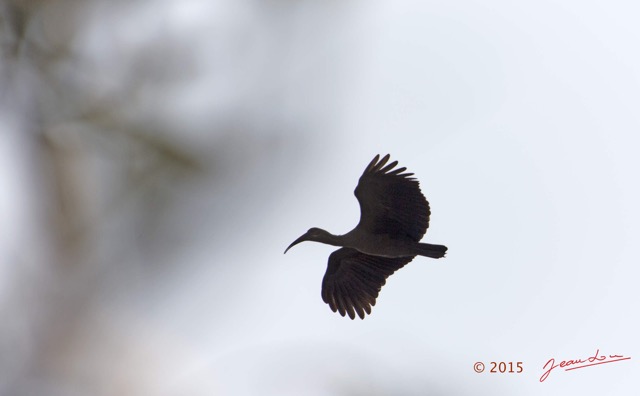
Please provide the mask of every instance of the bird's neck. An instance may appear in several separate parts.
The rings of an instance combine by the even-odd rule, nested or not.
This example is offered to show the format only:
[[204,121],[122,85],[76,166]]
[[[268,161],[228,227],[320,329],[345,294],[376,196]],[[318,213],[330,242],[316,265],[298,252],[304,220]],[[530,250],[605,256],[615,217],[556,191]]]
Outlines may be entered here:
[[322,242],[333,246],[344,246],[344,244],[343,235],[336,235],[328,233],[325,237]]
[[361,232],[356,228],[343,235],[332,235],[333,238],[335,238],[335,244],[332,243],[332,245],[345,247],[354,248],[359,245],[362,238]]

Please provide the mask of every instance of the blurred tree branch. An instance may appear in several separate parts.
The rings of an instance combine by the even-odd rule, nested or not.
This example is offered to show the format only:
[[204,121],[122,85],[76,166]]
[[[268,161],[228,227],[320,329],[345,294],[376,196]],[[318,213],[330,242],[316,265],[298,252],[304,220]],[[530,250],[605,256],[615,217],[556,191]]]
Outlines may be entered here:
[[[164,84],[156,79],[157,74],[148,75],[149,66],[163,63],[172,49],[162,42],[148,43],[162,46],[164,50],[151,50],[138,54],[144,60],[141,66],[138,59],[121,59],[128,66],[117,90],[106,95],[95,96],[95,86],[84,83],[89,69],[82,70],[83,64],[75,58],[71,39],[82,33],[82,13],[78,10],[89,6],[73,0],[47,1],[13,1],[6,3],[2,11],[2,22],[11,37],[5,44],[4,60],[15,68],[24,68],[36,73],[25,74],[19,70],[10,70],[7,77],[13,80],[2,84],[10,86],[8,95],[23,95],[23,125],[34,137],[41,136],[33,142],[41,147],[47,176],[54,188],[50,208],[56,209],[53,235],[73,240],[80,235],[86,235],[87,228],[97,217],[82,212],[95,204],[84,202],[93,198],[86,194],[87,181],[105,179],[98,169],[91,167],[91,160],[97,156],[125,163],[120,165],[127,169],[120,177],[120,183],[111,186],[125,196],[163,175],[176,180],[193,175],[202,168],[201,161],[170,137],[172,133],[144,119],[131,118],[130,107],[136,100],[137,92],[150,84]],[[70,247],[69,241],[63,241],[61,246]],[[164,70],[178,75],[180,70]],[[114,211],[114,203],[109,203],[109,211]],[[110,144],[100,144],[106,140],[112,140]],[[115,202],[120,202],[125,198],[120,196]],[[110,182],[118,181],[111,176]],[[45,32],[52,36],[44,37]]]
[[[24,362],[9,375],[0,375],[0,393],[20,394],[35,374],[41,380],[76,346],[70,338],[86,318],[102,282],[101,252],[111,251],[110,266],[116,263],[119,252],[126,251],[138,241],[118,240],[104,230],[105,224],[119,217],[132,227],[161,218],[181,184],[191,179],[204,169],[201,159],[182,145],[173,131],[135,112],[141,90],[152,88],[158,93],[165,85],[184,78],[179,68],[162,68],[161,74],[148,72],[181,48],[165,41],[152,40],[145,44],[148,50],[120,60],[122,74],[114,75],[116,90],[104,90],[92,82],[100,80],[99,69],[92,69],[91,61],[78,58],[76,38],[86,31],[84,17],[90,8],[100,3],[69,0],[41,1],[13,0],[0,4],[0,105],[10,110],[22,134],[26,135],[34,153],[32,171],[39,195],[37,202],[45,210],[37,210],[45,216],[39,221],[48,231],[42,233],[54,252],[41,264],[50,277],[40,279],[37,273],[18,273],[16,280],[29,288],[35,288],[38,298],[9,301],[25,325],[29,344],[21,344],[9,341],[23,337],[25,330],[3,332],[3,344],[12,345],[11,356]],[[131,205],[149,210],[122,210]],[[188,64],[189,58],[182,58],[182,64]],[[162,201],[164,206],[150,205]],[[0,367],[12,364],[7,360]]]

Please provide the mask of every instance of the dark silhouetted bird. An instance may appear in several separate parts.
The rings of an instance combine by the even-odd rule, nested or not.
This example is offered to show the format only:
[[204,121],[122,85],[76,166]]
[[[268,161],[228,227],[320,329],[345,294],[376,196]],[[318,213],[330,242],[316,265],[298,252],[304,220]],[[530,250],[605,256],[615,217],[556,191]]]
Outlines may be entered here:
[[429,225],[430,209],[427,201],[420,191],[419,182],[403,167],[395,169],[397,161],[387,164],[389,158],[388,154],[381,159],[378,154],[369,164],[360,178],[354,193],[360,204],[361,214],[359,223],[353,230],[343,235],[335,235],[318,228],[312,228],[288,246],[285,253],[293,246],[304,241],[314,241],[341,247],[329,256],[328,266],[322,282],[322,298],[334,312],[338,311],[343,317],[347,314],[354,320],[356,313],[362,319],[369,314],[387,277],[408,263],[417,255],[435,258],[443,258],[447,250],[446,246],[429,244],[420,242]]

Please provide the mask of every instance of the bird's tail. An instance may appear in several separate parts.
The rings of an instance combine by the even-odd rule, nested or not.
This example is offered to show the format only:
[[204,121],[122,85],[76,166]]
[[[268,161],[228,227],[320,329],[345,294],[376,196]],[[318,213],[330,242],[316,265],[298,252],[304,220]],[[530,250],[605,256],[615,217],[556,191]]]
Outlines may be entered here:
[[443,245],[438,245],[423,243],[418,243],[417,247],[416,252],[419,255],[437,259],[444,257],[447,250],[447,247]]

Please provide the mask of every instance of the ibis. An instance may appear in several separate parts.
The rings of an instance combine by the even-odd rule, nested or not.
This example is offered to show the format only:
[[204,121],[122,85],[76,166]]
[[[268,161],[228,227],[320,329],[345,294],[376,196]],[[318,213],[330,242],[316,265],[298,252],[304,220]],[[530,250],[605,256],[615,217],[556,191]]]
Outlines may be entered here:
[[420,242],[429,225],[430,213],[429,203],[421,192],[418,181],[403,167],[396,168],[398,161],[389,162],[390,157],[388,153],[382,158],[377,154],[366,168],[362,175],[354,192],[360,206],[360,219],[358,225],[351,231],[343,235],[335,235],[319,228],[311,228],[287,247],[285,253],[294,246],[304,241],[312,241],[341,247],[329,256],[327,269],[322,282],[321,296],[334,312],[338,311],[343,316],[348,315],[353,320],[357,314],[362,320],[370,311],[388,277],[418,256],[422,256],[436,259],[444,257],[447,250],[446,246]]

